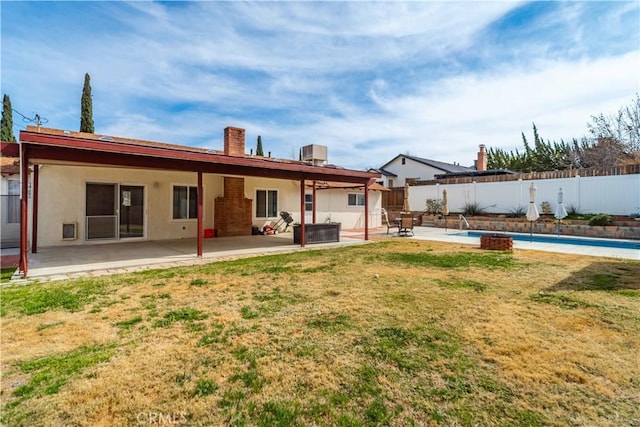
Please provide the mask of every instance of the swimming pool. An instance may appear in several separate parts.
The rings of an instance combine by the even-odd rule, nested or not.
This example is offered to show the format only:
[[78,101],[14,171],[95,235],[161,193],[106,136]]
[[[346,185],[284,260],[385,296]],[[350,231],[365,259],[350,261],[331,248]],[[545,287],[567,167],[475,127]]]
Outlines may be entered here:
[[640,250],[640,241],[617,240],[596,238],[584,238],[564,236],[548,235],[535,235],[531,236],[527,234],[501,233],[476,231],[467,231],[469,232],[459,234],[471,237],[479,237],[487,233],[505,235],[510,237],[515,241],[529,241],[543,243],[568,244],[572,245],[589,246],[605,247],[627,249],[635,249]]

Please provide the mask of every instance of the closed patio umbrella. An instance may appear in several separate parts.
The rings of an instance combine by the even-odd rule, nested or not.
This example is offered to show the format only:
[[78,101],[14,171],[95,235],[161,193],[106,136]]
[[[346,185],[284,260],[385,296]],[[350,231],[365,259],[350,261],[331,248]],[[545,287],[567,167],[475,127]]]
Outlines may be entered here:
[[559,230],[560,220],[564,218],[568,215],[566,210],[563,204],[563,197],[564,193],[561,187],[560,189],[559,187],[558,198],[557,200],[558,202],[554,216],[557,220],[557,233],[559,237]]
[[447,192],[445,188],[442,193],[442,206],[441,211],[445,221],[445,232],[447,229],[447,218],[448,212],[449,214],[447,203],[448,203],[447,196]]
[[529,191],[530,198],[528,210],[526,216],[527,219],[530,223],[530,241],[532,241],[532,226],[533,222],[537,220],[540,216],[537,209],[535,202],[536,194],[536,188],[533,181],[530,186]]
[[405,181],[404,192],[404,198],[402,210],[404,212],[410,212],[409,199],[409,183]]

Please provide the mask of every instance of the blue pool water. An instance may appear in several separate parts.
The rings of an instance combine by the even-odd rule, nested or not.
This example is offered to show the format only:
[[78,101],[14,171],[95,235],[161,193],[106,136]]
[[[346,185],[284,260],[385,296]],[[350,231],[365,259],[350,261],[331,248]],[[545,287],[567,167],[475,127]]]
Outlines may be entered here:
[[[626,249],[636,249],[640,250],[640,242],[592,238],[580,238],[564,236],[548,235],[534,235],[532,236],[524,234],[494,233],[497,234],[506,235],[510,237],[514,240],[523,241],[530,241],[544,243],[569,244],[574,245],[589,246],[606,247]],[[471,231],[462,234],[472,237],[479,237],[490,232]]]

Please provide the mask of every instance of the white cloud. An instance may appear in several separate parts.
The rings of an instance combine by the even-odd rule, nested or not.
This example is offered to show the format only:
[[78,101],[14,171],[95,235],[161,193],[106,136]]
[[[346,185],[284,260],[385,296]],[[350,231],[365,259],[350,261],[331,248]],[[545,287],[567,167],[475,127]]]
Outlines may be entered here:
[[[293,133],[292,138],[311,138],[314,143],[328,143],[331,154],[336,152],[344,159],[343,164],[356,167],[381,165],[399,153],[409,152],[415,155],[443,161],[472,165],[479,144],[508,149],[522,148],[521,131],[531,140],[531,125],[535,122],[543,138],[553,140],[578,138],[586,134],[586,124],[591,115],[616,111],[620,106],[629,104],[636,92],[640,91],[639,83],[628,77],[638,70],[640,52],[637,51],[617,58],[607,58],[591,61],[541,63],[536,70],[504,69],[498,74],[469,74],[439,81],[435,92],[429,87],[422,93],[407,95],[375,95],[376,100],[385,113],[372,113],[360,110],[354,112],[345,118],[327,117]],[[360,148],[373,140],[367,150]],[[378,82],[376,89],[387,86]],[[282,134],[283,130],[272,129],[276,133]]]
[[[186,144],[221,145],[223,127],[230,125],[246,127],[249,147],[260,133],[276,156],[289,157],[302,145],[313,143],[329,145],[330,162],[358,168],[380,165],[402,151],[444,161],[472,164],[478,144],[508,148],[520,146],[520,131],[531,134],[531,122],[536,122],[544,139],[580,137],[591,114],[613,112],[630,101],[638,88],[639,51],[619,48],[603,57],[588,44],[597,30],[605,41],[609,30],[621,41],[619,24],[638,14],[639,6],[629,3],[607,5],[599,20],[618,23],[618,27],[596,26],[584,17],[590,8],[588,3],[542,3],[546,12],[525,18],[510,36],[502,36],[500,24],[511,11],[522,12],[519,2],[169,2],[95,3],[66,6],[55,2],[58,12],[72,15],[85,6],[81,21],[46,20],[47,3],[40,4],[37,25],[30,25],[33,14],[23,14],[21,26],[7,25],[6,11],[30,6],[13,3],[3,6],[3,89],[10,93],[15,108],[42,113],[54,127],[77,129],[83,74],[88,71],[92,77],[96,130],[108,134]],[[631,27],[628,39],[637,38]]]

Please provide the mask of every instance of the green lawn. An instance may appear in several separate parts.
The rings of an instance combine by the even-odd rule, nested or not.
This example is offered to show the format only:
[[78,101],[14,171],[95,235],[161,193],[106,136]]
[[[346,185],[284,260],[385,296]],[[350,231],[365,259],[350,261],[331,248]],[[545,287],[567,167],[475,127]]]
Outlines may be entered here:
[[485,252],[467,246],[391,239],[361,246],[237,260],[199,266],[53,283],[2,287],[2,425],[128,425],[147,424],[288,426],[293,425],[367,426],[372,425],[498,425],[503,426],[592,425],[605,426],[640,425],[640,352],[640,262],[521,251],[511,253]]
[[16,269],[17,268],[4,268],[0,270],[0,283],[9,282],[12,276]]

